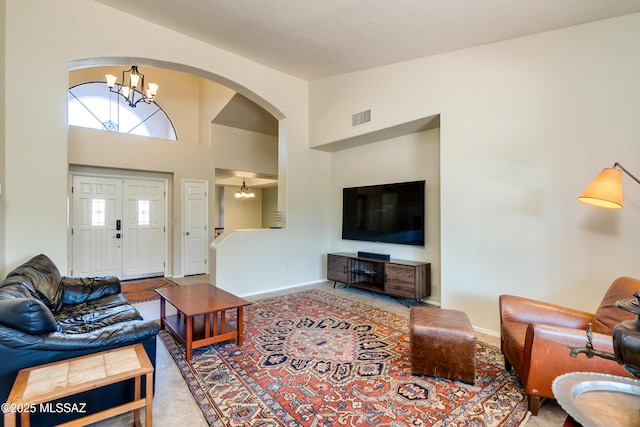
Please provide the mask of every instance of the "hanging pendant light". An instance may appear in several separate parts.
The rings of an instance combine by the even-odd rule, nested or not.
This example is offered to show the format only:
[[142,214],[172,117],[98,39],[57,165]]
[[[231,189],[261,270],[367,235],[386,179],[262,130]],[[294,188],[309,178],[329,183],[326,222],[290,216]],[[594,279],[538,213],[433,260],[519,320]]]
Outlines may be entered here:
[[245,178],[243,178],[243,183],[239,190],[235,192],[235,198],[242,199],[247,199],[254,198],[255,194],[247,187],[245,182]]

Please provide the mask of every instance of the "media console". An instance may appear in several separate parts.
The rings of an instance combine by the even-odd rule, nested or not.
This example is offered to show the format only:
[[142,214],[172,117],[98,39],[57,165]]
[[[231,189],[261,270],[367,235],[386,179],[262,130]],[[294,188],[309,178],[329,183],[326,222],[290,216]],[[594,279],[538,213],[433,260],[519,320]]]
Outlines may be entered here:
[[329,253],[327,260],[327,279],[334,282],[334,288],[337,281],[346,285],[401,298],[420,300],[430,295],[431,285],[430,263],[393,259],[384,259],[361,256],[351,253]]

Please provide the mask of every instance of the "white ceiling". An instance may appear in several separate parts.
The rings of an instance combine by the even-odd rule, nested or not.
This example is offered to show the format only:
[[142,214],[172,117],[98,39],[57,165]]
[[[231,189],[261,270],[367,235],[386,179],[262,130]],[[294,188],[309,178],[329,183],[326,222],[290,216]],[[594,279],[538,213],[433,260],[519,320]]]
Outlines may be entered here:
[[640,12],[640,0],[315,0],[95,0],[105,4],[245,57],[275,69],[309,80],[355,71],[579,24],[632,13]]

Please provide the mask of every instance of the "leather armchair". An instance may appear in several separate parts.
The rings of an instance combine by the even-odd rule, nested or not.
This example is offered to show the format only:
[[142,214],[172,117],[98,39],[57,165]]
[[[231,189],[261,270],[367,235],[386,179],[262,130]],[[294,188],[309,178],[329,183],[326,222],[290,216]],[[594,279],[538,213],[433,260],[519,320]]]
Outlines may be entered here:
[[620,277],[613,282],[595,313],[590,313],[562,306],[511,295],[501,295],[499,301],[501,328],[501,350],[505,358],[505,367],[508,371],[513,368],[522,382],[528,397],[528,407],[533,415],[537,415],[542,398],[554,398],[551,386],[554,378],[569,372],[596,372],[629,377],[634,377],[615,361],[597,357],[587,358],[583,353],[574,358],[570,356],[568,346],[584,347],[586,340],[586,330],[590,322],[593,326],[593,343],[594,349],[613,353],[612,333],[615,326],[624,320],[635,319],[634,315],[615,306],[616,300],[632,298],[634,292],[640,290],[640,280],[627,277]]

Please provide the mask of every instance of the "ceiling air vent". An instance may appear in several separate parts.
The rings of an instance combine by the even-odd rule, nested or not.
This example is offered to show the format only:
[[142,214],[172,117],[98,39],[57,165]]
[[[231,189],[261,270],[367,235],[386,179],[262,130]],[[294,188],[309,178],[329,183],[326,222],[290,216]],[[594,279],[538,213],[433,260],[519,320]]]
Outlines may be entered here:
[[368,110],[357,113],[352,115],[352,127],[353,127],[368,123],[371,121],[371,109],[368,109]]

